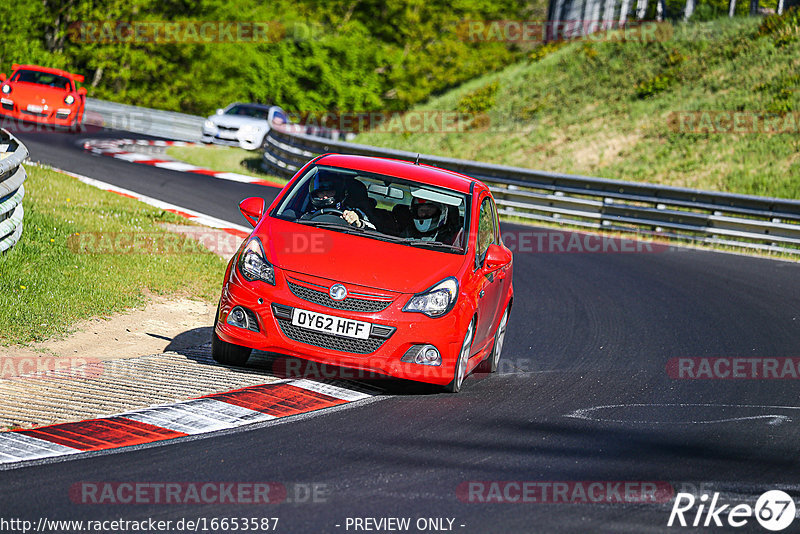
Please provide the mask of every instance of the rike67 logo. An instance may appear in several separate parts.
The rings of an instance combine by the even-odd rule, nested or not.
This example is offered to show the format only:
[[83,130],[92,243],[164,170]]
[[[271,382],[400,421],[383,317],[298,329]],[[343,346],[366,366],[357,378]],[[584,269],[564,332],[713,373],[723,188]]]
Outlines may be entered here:
[[746,526],[754,517],[763,528],[772,531],[780,531],[789,527],[795,518],[796,506],[791,496],[781,490],[770,490],[760,496],[753,507],[744,503],[719,505],[720,494],[715,492],[709,503],[709,494],[703,494],[698,500],[692,493],[678,493],[675,500],[666,526],[718,527],[727,526],[736,528]]

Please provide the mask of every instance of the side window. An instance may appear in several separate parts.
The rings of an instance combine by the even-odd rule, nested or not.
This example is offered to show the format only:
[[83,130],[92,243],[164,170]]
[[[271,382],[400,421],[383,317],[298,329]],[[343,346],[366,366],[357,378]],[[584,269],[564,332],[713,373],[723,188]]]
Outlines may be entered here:
[[481,204],[479,215],[477,242],[477,256],[476,260],[478,265],[482,264],[489,246],[497,243],[494,206],[490,197],[486,197]]

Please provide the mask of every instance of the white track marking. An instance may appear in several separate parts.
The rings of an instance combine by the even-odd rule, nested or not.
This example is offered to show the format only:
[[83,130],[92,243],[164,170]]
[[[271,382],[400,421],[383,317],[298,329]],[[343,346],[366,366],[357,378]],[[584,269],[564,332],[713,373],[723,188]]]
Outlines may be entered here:
[[232,172],[219,172],[178,161],[164,161],[172,158],[165,157],[161,158],[154,154],[143,154],[129,151],[122,147],[134,145],[141,146],[157,146],[161,147],[174,146],[196,146],[198,143],[186,143],[167,141],[155,141],[124,139],[84,139],[83,144],[84,149],[94,154],[111,157],[133,163],[140,163],[179,172],[193,172],[207,177],[242,183],[250,183],[277,187],[281,187],[279,183],[274,183],[267,179],[263,179]]
[[[196,170],[201,169],[201,168],[193,165],[181,162],[176,161],[172,162],[168,161],[169,162],[162,162],[154,163],[153,166],[166,169],[184,172]],[[120,156],[115,156],[118,158]],[[150,159],[155,159],[151,157]]]
[[116,158],[131,162],[145,161],[149,161],[157,158],[151,155],[140,154],[136,153],[120,153],[115,155]]
[[352,401],[359,400],[371,397],[371,395],[325,383],[317,382],[305,379],[299,379],[289,382],[290,385],[316,392],[347,401]]
[[81,452],[80,450],[15,432],[0,433],[0,463],[7,463],[28,460],[38,459],[69,454],[75,454]]
[[167,429],[188,434],[197,434],[232,428],[255,422],[268,420],[276,418],[270,415],[213,399],[203,398],[169,405],[157,406],[151,408],[125,413],[119,416]]
[[213,174],[215,177],[231,181],[234,181],[244,183],[251,183],[260,182],[261,180],[253,177],[231,172],[221,172]]

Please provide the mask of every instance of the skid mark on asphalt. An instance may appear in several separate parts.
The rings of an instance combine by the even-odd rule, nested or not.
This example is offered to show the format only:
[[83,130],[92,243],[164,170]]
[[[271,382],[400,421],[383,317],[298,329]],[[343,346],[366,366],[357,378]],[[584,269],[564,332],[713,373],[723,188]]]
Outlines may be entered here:
[[[713,424],[749,421],[762,421],[771,426],[777,426],[794,421],[792,417],[800,407],[789,406],[696,403],[635,403],[631,404],[616,404],[602,405],[579,409],[565,415],[565,417],[598,422],[638,424]],[[751,415],[726,415],[725,411],[732,412],[752,411],[761,412]],[[790,415],[775,412],[787,411]],[[674,419],[667,418],[673,414]],[[646,414],[645,419],[640,416]]]

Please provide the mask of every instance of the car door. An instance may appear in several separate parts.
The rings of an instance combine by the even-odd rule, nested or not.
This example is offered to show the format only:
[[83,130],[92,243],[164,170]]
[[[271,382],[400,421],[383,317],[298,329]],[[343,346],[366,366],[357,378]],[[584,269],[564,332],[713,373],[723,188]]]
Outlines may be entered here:
[[487,250],[490,244],[499,244],[499,232],[494,201],[487,192],[481,199],[478,217],[478,227],[475,262],[475,273],[477,277],[478,301],[478,310],[474,346],[476,350],[482,348],[494,334],[493,327],[497,317],[503,285],[503,278],[496,272],[488,272],[484,265]]

